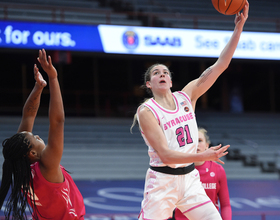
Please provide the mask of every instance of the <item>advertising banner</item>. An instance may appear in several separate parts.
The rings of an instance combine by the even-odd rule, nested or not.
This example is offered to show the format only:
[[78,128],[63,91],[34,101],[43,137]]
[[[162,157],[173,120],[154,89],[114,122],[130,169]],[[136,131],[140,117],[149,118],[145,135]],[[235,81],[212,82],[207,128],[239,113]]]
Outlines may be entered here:
[[48,50],[59,50],[82,51],[86,51],[103,52],[101,42],[98,31],[97,26],[63,24],[47,23],[21,22],[0,21],[0,47],[5,48],[30,49],[40,49],[44,48]]
[[[188,29],[162,28],[140,27],[131,27],[107,25],[98,25],[104,51],[108,53],[138,54],[147,55],[177,56],[200,57],[218,57],[229,40],[233,32],[233,31],[202,30]],[[233,58],[252,59],[261,59],[280,60],[280,33],[243,32],[240,39],[239,43]]]
[[[61,50],[76,51],[97,52],[117,54],[127,54],[159,56],[198,57],[210,57],[217,58],[220,54],[232,35],[233,31],[202,30],[196,29],[186,29],[164,28],[144,27],[109,25],[78,25],[50,23],[22,22],[0,21],[0,48],[33,49]],[[233,58],[248,59],[280,60],[280,33],[244,32],[243,32]]]

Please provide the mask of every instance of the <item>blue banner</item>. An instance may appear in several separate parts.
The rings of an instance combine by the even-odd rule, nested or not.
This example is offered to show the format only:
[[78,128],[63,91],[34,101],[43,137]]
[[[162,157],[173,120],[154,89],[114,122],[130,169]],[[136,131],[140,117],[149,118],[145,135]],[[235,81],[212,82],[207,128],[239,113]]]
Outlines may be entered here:
[[61,50],[80,51],[84,51],[103,52],[103,49],[97,26],[83,25],[60,24],[50,23],[19,22],[4,21],[0,21],[0,47],[5,48],[30,49],[40,49],[44,48],[48,50]]

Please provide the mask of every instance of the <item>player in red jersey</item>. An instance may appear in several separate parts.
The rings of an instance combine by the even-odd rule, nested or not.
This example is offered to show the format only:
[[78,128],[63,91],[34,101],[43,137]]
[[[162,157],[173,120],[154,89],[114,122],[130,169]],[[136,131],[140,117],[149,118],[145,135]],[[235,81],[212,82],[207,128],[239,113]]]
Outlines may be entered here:
[[32,219],[38,220],[42,219],[63,220],[84,220],[85,208],[82,196],[70,175],[67,172],[60,164],[63,152],[64,142],[64,124],[65,118],[62,98],[56,70],[52,64],[51,57],[47,58],[45,50],[39,50],[38,60],[48,77],[49,89],[50,93],[49,108],[49,124],[48,143],[46,144],[39,136],[32,133],[34,123],[40,103],[41,95],[44,88],[47,84],[43,78],[36,65],[34,65],[34,75],[36,82],[23,108],[22,119],[18,129],[18,133],[9,138],[5,139],[2,144],[4,161],[3,166],[2,181],[0,191],[0,207],[2,207],[10,187],[11,187],[11,193],[4,207],[5,219],[27,219],[26,208],[28,207],[32,215]]
[[[219,164],[215,162],[211,161],[202,161],[200,162],[195,162],[195,167],[199,172],[201,181],[206,193],[219,211],[218,201],[220,202],[220,206],[221,216],[223,220],[232,220],[232,210],[230,204],[229,194],[226,175],[224,168]],[[199,144],[198,142],[197,154],[205,151],[209,148],[210,140],[206,130],[203,128],[199,128]],[[176,220],[186,220],[188,219],[178,208],[175,211],[175,216],[174,216]]]

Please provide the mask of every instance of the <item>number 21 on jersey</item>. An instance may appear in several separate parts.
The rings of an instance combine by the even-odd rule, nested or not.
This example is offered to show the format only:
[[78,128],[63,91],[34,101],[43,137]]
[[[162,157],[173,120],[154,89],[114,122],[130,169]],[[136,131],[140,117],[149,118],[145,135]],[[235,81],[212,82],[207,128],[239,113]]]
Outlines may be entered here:
[[[187,144],[193,143],[192,136],[191,138],[189,127],[188,125],[183,126],[185,127],[180,127],[176,129],[177,140],[180,147],[184,147]],[[186,139],[185,136],[185,132],[186,134]]]

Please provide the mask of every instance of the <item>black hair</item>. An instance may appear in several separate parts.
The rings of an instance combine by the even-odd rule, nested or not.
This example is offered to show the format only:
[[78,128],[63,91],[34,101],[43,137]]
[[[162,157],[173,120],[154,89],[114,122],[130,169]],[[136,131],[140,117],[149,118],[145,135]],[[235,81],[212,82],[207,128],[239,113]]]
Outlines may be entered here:
[[[28,219],[25,211],[27,206],[34,219],[38,219],[37,215],[36,213],[34,217],[34,213],[32,210],[36,209],[33,183],[32,176],[28,154],[31,148],[31,144],[24,133],[17,133],[11,137],[4,140],[2,143],[3,148],[2,151],[4,158],[4,162],[2,168],[2,180],[0,190],[0,207],[2,208],[5,199],[11,186],[11,192],[5,206],[5,219],[10,219],[10,215],[12,220],[16,219],[19,220]],[[33,202],[31,206],[28,203],[28,195]]]

